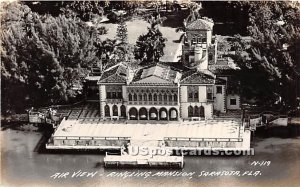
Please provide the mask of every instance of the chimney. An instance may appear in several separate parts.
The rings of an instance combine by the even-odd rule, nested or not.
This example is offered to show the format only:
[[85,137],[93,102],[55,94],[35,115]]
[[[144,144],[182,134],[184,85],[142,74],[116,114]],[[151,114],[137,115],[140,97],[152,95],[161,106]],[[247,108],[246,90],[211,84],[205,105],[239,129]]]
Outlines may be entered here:
[[208,61],[207,57],[208,57],[207,51],[203,55],[203,49],[200,44],[197,44],[195,47],[195,57],[194,55],[195,64],[199,65],[198,66],[198,70],[207,70],[208,68]]
[[203,52],[202,48],[200,44],[197,44],[195,47],[194,51],[195,53],[194,59],[196,63],[200,61],[202,58]]

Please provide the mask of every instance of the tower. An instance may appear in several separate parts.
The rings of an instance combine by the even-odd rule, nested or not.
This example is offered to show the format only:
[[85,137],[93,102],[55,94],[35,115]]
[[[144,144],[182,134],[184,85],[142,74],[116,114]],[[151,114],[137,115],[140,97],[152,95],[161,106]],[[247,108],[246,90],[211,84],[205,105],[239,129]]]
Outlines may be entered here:
[[182,61],[185,65],[190,67],[193,68],[193,67],[202,70],[206,70],[208,67],[208,50],[212,40],[212,33],[213,25],[214,25],[213,21],[207,18],[201,18],[186,24],[186,32],[184,40],[184,43],[182,47]]

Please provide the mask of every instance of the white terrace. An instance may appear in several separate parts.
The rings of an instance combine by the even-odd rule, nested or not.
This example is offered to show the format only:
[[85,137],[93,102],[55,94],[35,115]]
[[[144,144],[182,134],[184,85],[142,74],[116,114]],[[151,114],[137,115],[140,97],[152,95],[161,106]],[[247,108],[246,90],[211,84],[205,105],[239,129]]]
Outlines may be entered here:
[[119,121],[112,122],[87,120],[80,120],[70,119],[68,120],[63,120],[52,137],[54,138],[77,137],[86,138],[109,137],[127,137],[133,139],[141,139],[162,140],[165,138],[193,138],[225,139],[238,139],[243,138],[244,128],[240,120],[220,120],[198,121],[171,122],[165,123],[159,123],[154,124],[145,122],[141,123],[137,122],[130,122],[130,123]]

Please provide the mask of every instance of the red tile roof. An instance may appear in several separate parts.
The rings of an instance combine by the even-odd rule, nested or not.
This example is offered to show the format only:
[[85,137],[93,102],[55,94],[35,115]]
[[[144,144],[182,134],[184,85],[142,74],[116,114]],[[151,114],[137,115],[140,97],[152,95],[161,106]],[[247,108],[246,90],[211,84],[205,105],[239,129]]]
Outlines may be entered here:
[[212,25],[209,24],[208,21],[202,19],[198,19],[188,24],[186,27],[187,30],[212,30]]
[[126,83],[126,68],[123,64],[119,64],[115,66],[110,68],[103,72],[103,73],[99,81],[98,80],[98,84],[105,83]]
[[180,83],[183,85],[186,84],[214,84],[215,82],[215,78],[212,76],[196,70],[192,70],[190,71],[185,73]]

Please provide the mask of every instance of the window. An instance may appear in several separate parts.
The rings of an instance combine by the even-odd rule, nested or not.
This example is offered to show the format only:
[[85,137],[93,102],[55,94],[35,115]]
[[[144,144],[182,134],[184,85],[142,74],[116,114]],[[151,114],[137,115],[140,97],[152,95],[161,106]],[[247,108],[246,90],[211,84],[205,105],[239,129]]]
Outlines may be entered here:
[[110,99],[122,99],[122,86],[117,85],[113,85],[111,86],[107,86],[106,89],[107,98]]
[[110,99],[112,98],[111,92],[107,92],[107,98]]
[[157,95],[155,93],[153,99],[155,101],[157,101]]
[[177,95],[177,94],[174,94],[174,101],[177,102],[177,98],[178,100]]
[[113,105],[113,116],[118,116],[118,107],[115,105]]
[[204,108],[203,106],[200,106],[200,117],[205,117],[205,113]]
[[169,101],[172,101],[172,95],[169,95]]
[[122,92],[117,92],[117,98],[120,98],[118,99],[122,98]]
[[222,86],[218,86],[216,87],[217,89],[216,93],[218,94],[222,94]]
[[164,101],[167,101],[168,99],[167,95],[165,93],[164,97]]
[[106,104],[104,108],[105,112],[105,117],[110,117],[110,107],[107,105]]
[[230,99],[230,105],[236,105],[236,99],[234,98],[232,99]]
[[137,95],[135,93],[133,96],[133,100],[136,101],[137,101]]
[[148,98],[149,101],[152,101],[152,97],[151,93],[149,93]]
[[188,117],[193,117],[193,108],[194,107],[190,106],[188,108]]
[[116,97],[116,92],[112,92],[112,99],[115,99]]
[[123,104],[121,107],[121,115],[122,117],[126,117],[126,108]]
[[207,99],[209,100],[213,100],[213,91],[212,86],[207,86]]
[[141,93],[139,96],[139,101],[142,101],[143,99]]
[[132,101],[132,95],[130,94],[128,95],[129,101]]
[[192,43],[196,43],[197,42],[197,38],[193,38],[192,41]]
[[198,92],[194,92],[194,101],[198,102],[199,98],[199,96]]
[[162,96],[163,95],[159,94],[159,101],[162,101]]
[[194,108],[194,115],[192,116],[196,117],[200,117],[200,113],[199,108],[200,107],[196,106]]
[[208,60],[211,61],[213,60],[213,55],[214,54],[210,53],[208,55]]
[[144,94],[143,98],[144,96],[144,101],[147,101],[147,94],[145,92]]
[[189,86],[188,89],[188,102],[198,102],[199,100],[199,96],[198,87],[196,86]]

